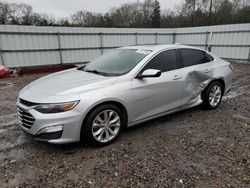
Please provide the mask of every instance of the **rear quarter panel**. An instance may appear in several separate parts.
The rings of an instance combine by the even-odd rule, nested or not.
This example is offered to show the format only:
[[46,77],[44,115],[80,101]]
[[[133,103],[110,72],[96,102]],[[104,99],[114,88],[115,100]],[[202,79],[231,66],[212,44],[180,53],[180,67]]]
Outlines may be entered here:
[[232,85],[233,73],[229,66],[230,64],[230,63],[220,58],[216,57],[216,62],[214,62],[214,73],[213,80],[218,79],[223,79],[225,84],[225,89],[224,94],[226,94],[230,89]]

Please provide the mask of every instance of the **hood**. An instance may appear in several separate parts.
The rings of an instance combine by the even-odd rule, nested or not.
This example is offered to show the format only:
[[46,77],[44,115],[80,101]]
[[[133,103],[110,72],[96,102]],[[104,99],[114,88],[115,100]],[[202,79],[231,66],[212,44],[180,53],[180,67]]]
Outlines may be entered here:
[[27,89],[32,91],[38,93],[49,95],[62,95],[79,94],[86,91],[103,87],[114,84],[117,78],[118,77],[108,77],[75,69],[71,69],[69,70],[63,71],[46,76],[34,81],[27,86]]

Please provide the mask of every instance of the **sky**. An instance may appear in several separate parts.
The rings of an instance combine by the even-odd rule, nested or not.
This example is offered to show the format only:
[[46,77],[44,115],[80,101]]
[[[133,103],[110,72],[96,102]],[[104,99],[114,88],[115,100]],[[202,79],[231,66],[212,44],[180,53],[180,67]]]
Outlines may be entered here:
[[[3,0],[10,3],[24,3],[28,4],[32,6],[35,12],[40,13],[44,13],[54,17],[57,18],[69,17],[70,16],[76,12],[80,10],[85,10],[93,12],[104,13],[108,11],[113,7],[117,7],[125,3],[131,2],[135,2],[138,0]],[[157,0],[160,2],[161,8],[162,9],[173,9],[177,3],[178,4],[179,4],[181,0]],[[138,1],[142,1],[144,0],[140,0]]]

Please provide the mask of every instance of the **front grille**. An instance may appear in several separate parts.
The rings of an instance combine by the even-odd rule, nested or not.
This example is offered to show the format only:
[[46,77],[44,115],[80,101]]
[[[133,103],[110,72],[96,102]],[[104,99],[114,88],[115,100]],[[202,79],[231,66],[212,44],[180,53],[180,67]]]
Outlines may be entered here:
[[18,112],[19,120],[21,125],[26,128],[28,129],[32,128],[31,127],[34,123],[35,119],[31,114],[27,112],[23,109],[19,107],[17,108]]

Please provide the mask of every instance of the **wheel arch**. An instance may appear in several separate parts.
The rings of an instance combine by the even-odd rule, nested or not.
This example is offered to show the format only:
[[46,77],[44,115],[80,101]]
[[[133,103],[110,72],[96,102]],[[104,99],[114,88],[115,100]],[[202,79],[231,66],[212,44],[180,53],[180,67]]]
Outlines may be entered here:
[[93,111],[94,110],[100,106],[107,104],[109,104],[114,105],[120,109],[121,109],[121,111],[123,115],[125,123],[123,124],[127,125],[128,119],[128,113],[127,109],[123,103],[119,101],[115,100],[112,99],[112,100],[101,101],[95,104],[88,109],[86,114],[82,121],[81,129],[80,134],[80,139],[81,139],[83,127],[86,121],[89,116]]
[[222,84],[222,95],[224,95],[225,87],[225,82],[223,78],[214,78],[216,79],[212,79],[203,90],[201,94],[202,101],[204,98],[204,93],[205,93],[207,88],[213,83],[217,81],[218,82]]

